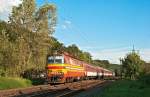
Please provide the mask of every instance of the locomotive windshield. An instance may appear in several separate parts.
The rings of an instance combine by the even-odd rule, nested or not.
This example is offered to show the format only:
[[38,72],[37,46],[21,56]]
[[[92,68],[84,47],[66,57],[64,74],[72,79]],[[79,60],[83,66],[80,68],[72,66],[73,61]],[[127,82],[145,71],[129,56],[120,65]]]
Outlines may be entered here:
[[64,59],[63,56],[52,56],[48,57],[48,64],[59,63],[60,64],[64,63]]

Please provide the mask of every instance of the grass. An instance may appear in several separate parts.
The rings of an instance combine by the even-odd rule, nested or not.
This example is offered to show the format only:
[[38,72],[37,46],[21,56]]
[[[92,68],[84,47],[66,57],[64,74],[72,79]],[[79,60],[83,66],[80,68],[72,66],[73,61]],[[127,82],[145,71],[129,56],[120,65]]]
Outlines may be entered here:
[[32,82],[30,80],[19,78],[12,78],[0,77],[0,90],[7,89],[17,88],[21,88],[28,87],[32,85]]
[[124,80],[120,80],[122,81],[117,81],[112,84],[104,89],[101,93],[102,94],[96,94],[92,97],[150,97],[150,84],[143,83],[142,81],[136,80],[138,81]]

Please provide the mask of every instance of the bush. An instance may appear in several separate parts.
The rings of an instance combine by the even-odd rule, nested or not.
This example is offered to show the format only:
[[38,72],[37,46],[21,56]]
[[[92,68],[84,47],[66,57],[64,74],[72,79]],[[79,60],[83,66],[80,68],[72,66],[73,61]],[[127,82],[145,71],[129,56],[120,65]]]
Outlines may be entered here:
[[147,85],[150,86],[150,74],[145,74],[147,75],[143,75],[138,78],[138,82],[139,81],[143,84],[147,86]]
[[32,82],[30,80],[19,78],[12,78],[0,77],[0,89],[8,89],[17,88],[21,88],[28,87],[32,85]]

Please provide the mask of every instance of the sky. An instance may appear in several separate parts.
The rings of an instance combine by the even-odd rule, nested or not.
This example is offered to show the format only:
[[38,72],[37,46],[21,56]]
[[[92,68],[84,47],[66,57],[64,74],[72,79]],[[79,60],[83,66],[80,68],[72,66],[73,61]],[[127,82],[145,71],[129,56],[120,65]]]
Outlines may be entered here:
[[[94,59],[108,60],[112,63],[119,63],[119,59],[124,57],[127,53],[131,52],[133,45],[134,45],[136,50],[138,50],[141,57],[143,59],[146,61],[150,62],[150,37],[149,39],[150,33],[150,0],[51,0],[47,1],[50,3],[54,3],[57,7],[57,15],[58,17],[56,31],[54,35],[59,41],[63,43],[67,46],[72,44],[76,44],[81,50],[86,51],[91,53]],[[12,5],[17,5],[21,2],[18,0],[0,0],[0,14],[0,18],[5,20],[7,16],[11,9]],[[36,0],[38,7],[43,5],[45,0]]]

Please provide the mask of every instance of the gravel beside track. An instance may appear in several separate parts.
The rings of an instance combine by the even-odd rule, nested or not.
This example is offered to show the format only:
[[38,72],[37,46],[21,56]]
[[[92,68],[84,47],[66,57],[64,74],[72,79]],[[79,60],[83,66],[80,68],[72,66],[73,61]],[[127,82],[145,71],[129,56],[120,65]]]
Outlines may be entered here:
[[88,81],[83,81],[70,83],[55,85],[44,85],[31,87],[23,89],[16,89],[6,90],[0,91],[0,97],[71,97],[80,93],[95,86],[105,82],[106,81],[94,80],[86,80]]
[[98,84],[96,86],[89,88],[84,91],[83,91],[76,95],[72,96],[73,97],[95,97],[97,93],[98,94],[102,93],[103,88],[111,84],[113,82],[111,81],[106,81],[106,82]]

